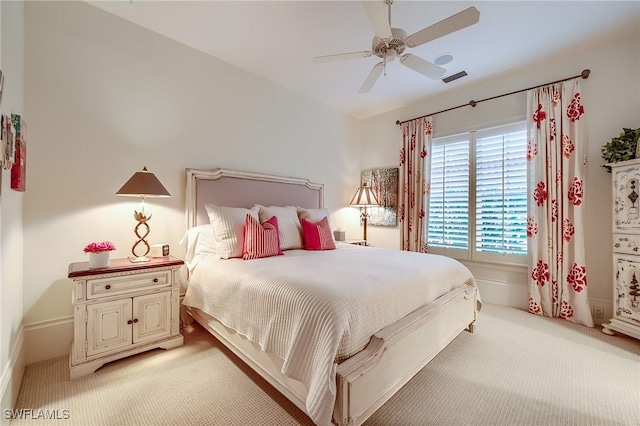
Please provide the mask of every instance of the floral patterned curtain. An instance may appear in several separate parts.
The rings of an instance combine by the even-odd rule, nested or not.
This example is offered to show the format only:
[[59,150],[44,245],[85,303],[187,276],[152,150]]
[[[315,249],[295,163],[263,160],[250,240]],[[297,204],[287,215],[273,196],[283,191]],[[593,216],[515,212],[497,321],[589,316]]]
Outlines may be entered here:
[[426,230],[428,226],[428,210],[424,208],[428,203],[430,180],[430,156],[433,126],[431,116],[412,120],[402,124],[402,145],[399,158],[399,183],[398,218],[400,229],[400,241],[402,250],[427,253]]
[[529,311],[534,314],[567,319],[590,327],[594,326],[588,301],[584,233],[584,198],[587,142],[584,126],[584,112],[578,78],[565,82],[528,90],[528,142],[527,157],[529,165],[528,176],[530,191],[527,224],[527,235],[529,239]]

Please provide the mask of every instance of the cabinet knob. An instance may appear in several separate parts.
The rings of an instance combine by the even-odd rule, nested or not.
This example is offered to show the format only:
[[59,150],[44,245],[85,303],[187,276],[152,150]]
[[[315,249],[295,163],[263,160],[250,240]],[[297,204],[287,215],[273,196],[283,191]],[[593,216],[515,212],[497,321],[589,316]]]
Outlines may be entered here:
[[158,278],[154,278],[153,281],[155,283],[157,283],[159,281]]
[[105,286],[105,289],[108,290],[111,288],[111,284],[110,286],[109,284]]
[[132,320],[128,320],[127,323],[128,324],[130,325],[134,322]]
[[133,320],[133,323],[138,323],[139,320],[137,318]]

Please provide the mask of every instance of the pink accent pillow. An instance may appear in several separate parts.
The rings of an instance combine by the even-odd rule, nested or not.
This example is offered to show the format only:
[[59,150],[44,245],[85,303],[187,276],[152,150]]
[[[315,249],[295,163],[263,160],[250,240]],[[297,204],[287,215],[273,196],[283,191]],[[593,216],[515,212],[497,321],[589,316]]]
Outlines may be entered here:
[[278,224],[276,216],[273,216],[268,220],[260,224],[258,220],[248,213],[246,217],[244,239],[243,259],[246,260],[274,256],[283,254],[280,248],[280,242]]
[[305,250],[329,250],[336,249],[331,229],[329,225],[328,219],[326,216],[316,224],[303,218],[301,221],[305,243]]

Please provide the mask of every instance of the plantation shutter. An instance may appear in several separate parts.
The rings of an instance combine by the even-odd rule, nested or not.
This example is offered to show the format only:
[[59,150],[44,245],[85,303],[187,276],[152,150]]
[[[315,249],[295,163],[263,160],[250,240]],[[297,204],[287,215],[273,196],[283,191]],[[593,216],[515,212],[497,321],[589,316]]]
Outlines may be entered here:
[[437,247],[468,250],[469,246],[469,141],[467,135],[460,135],[453,137],[439,139],[437,144],[435,140],[432,147],[430,200],[429,211],[428,242],[430,247]]
[[430,252],[462,259],[519,264],[527,263],[527,162],[526,158],[527,138],[525,121],[513,124],[457,135],[434,139],[431,154],[431,177],[428,232],[427,239]]
[[522,123],[481,131],[475,134],[475,166],[476,170],[475,195],[476,201],[475,246],[476,252],[495,253],[506,255],[527,255],[526,222],[527,213],[526,136],[526,129]]

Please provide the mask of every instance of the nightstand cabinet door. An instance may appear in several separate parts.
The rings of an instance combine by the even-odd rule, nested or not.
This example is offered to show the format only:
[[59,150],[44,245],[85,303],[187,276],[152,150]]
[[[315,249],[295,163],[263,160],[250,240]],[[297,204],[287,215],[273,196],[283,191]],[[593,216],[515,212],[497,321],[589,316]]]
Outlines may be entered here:
[[156,348],[169,349],[182,345],[184,340],[180,330],[179,300],[180,288],[180,270],[185,262],[172,256],[166,256],[139,263],[132,262],[127,259],[113,259],[107,267],[91,269],[88,262],[77,262],[69,265],[69,277],[74,283],[72,298],[74,338],[70,348],[69,365],[71,379],[82,377],[92,373],[106,363]]
[[162,293],[154,294],[137,297],[133,299],[133,343],[138,343],[170,336],[171,332],[171,326],[170,322],[171,314],[171,303],[170,305],[171,292],[166,292]]
[[87,306],[87,326],[89,331],[88,336],[90,336],[87,343],[87,356],[89,357],[121,348],[129,346],[132,341],[132,326],[126,323],[131,319],[132,305],[132,299],[110,301]]

